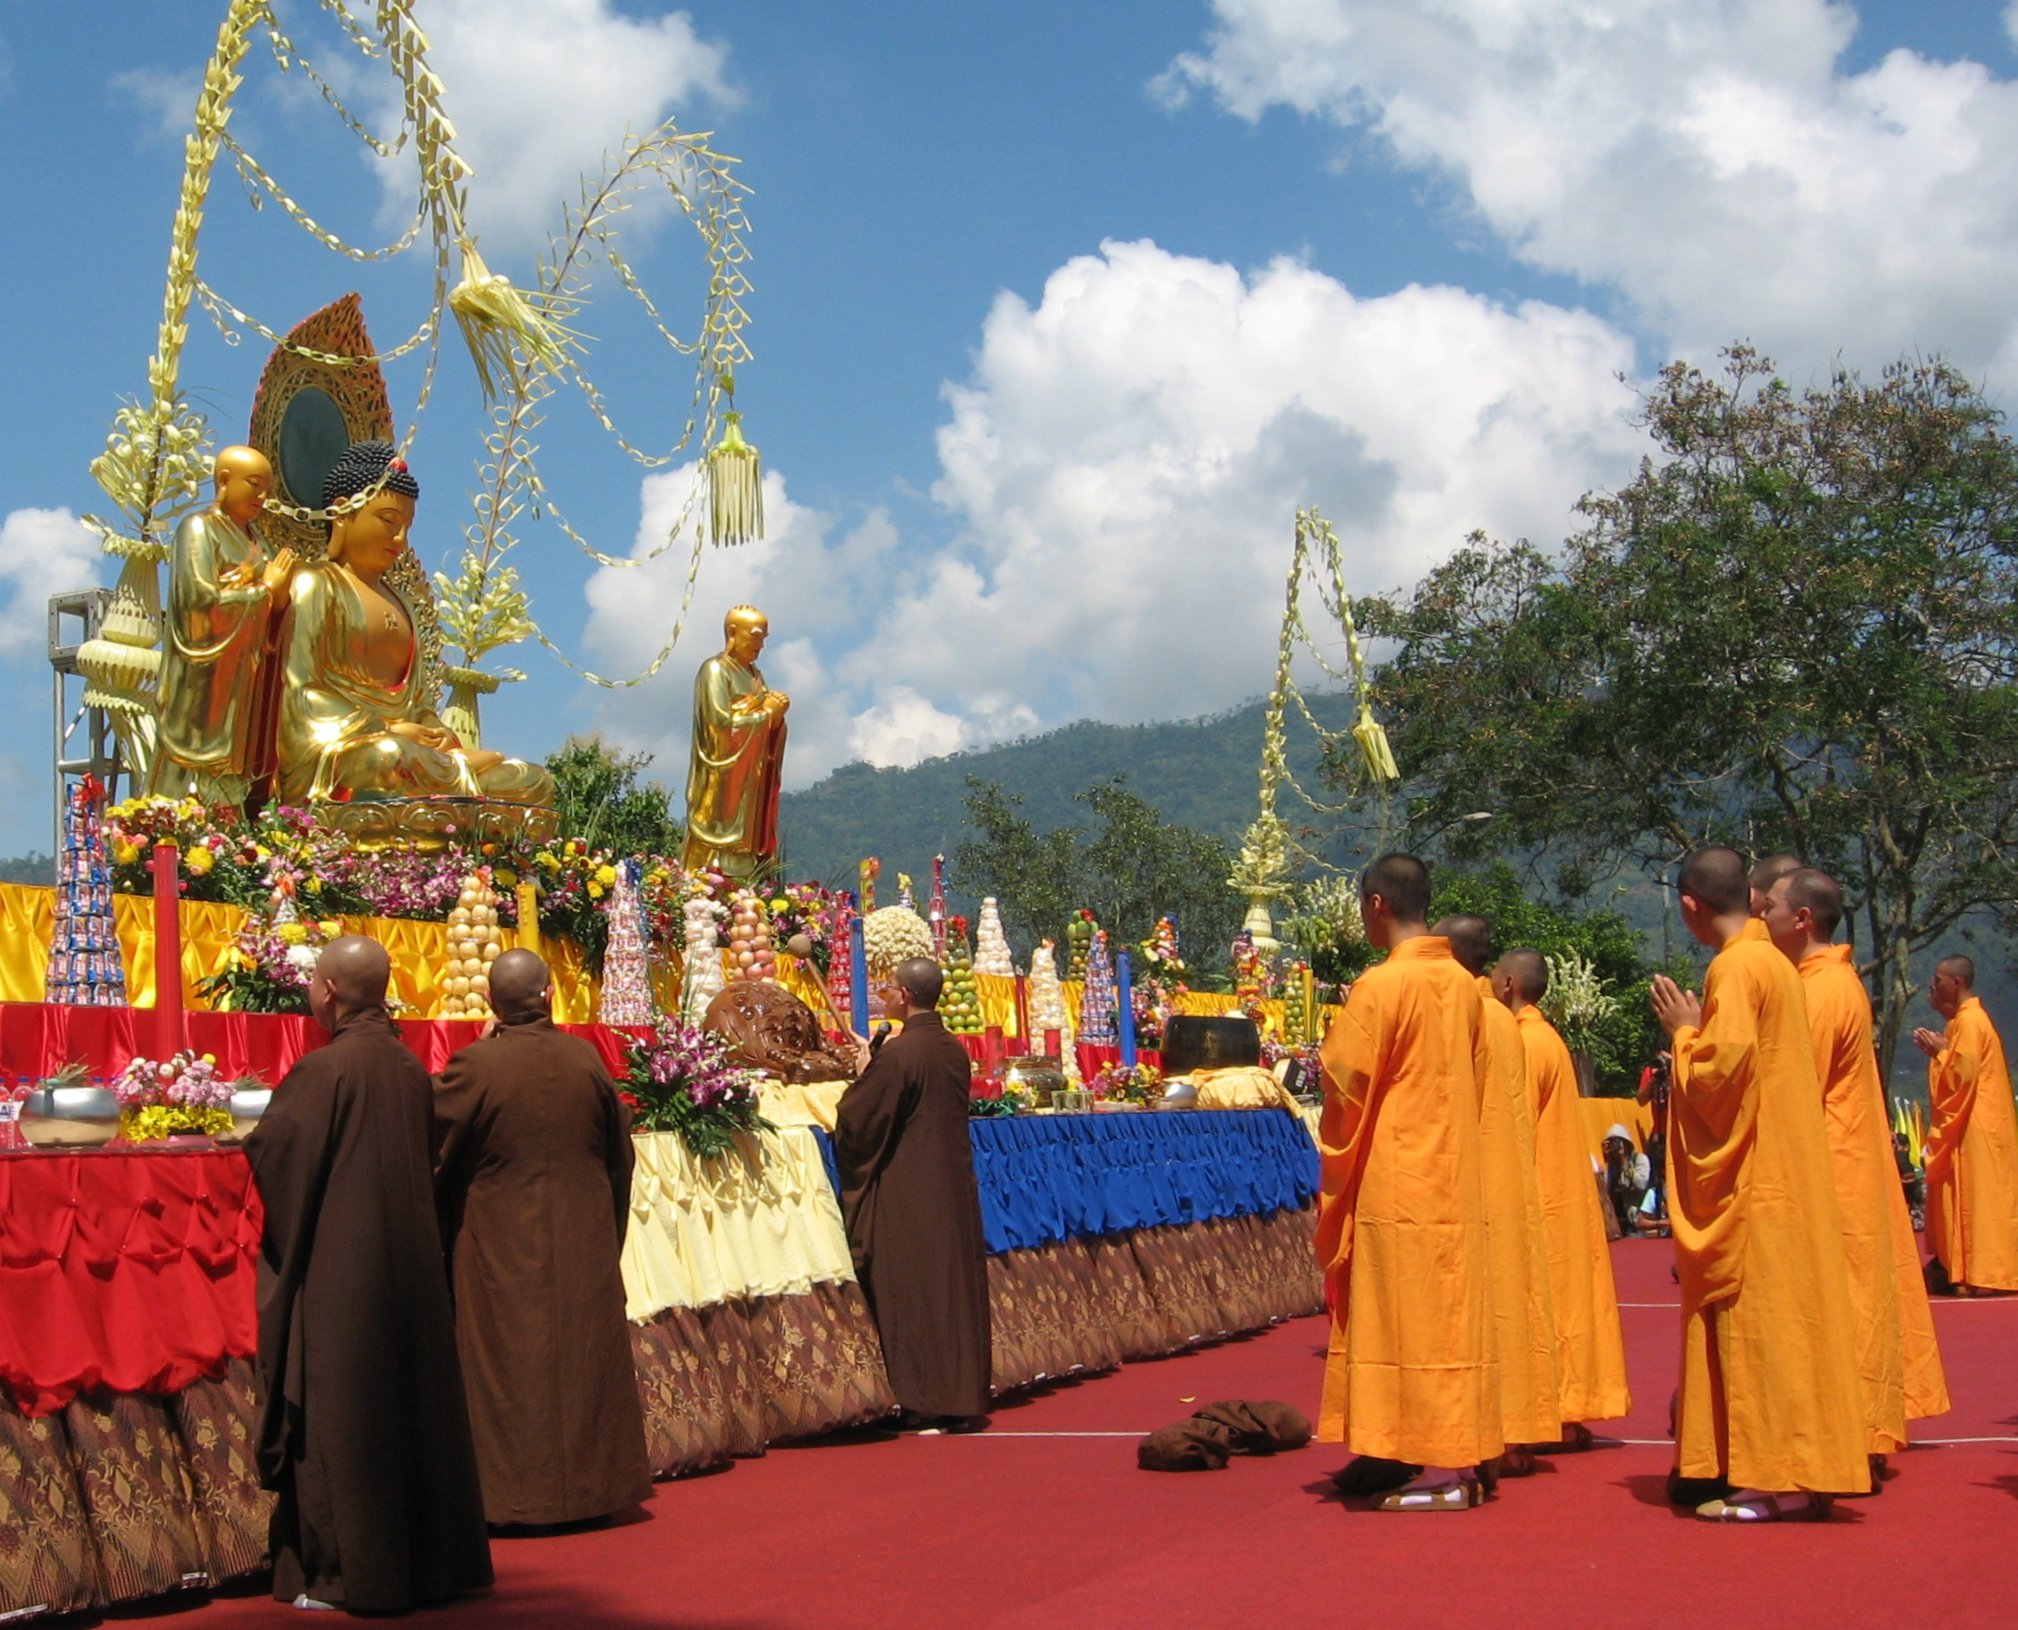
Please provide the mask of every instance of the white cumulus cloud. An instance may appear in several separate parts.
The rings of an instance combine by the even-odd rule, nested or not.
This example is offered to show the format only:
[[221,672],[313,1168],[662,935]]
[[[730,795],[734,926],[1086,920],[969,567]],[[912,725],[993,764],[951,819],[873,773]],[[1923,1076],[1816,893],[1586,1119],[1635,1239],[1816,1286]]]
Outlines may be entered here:
[[1155,87],[1174,103],[1196,89],[1250,121],[1279,106],[1371,137],[1404,166],[1441,176],[1521,260],[1619,291],[1651,339],[1696,357],[1736,338],[1752,338],[1789,362],[1818,367],[1836,356],[1870,367],[1912,350],[1944,353],[1975,372],[2018,362],[2018,326],[2007,296],[2009,267],[2018,251],[2018,196],[2008,183],[2008,154],[2018,140],[2018,85],[1971,61],[1939,63],[1900,49],[1857,74],[1839,66],[1858,24],[1856,8],[1839,0],[1642,0],[1599,6],[1580,0],[1214,0],[1216,21],[1202,50],[1180,56]]
[[[690,732],[692,680],[699,663],[722,647],[723,618],[730,607],[748,601],[766,612],[773,632],[759,663],[769,684],[792,695],[786,777],[795,786],[850,758],[851,711],[828,666],[835,642],[861,626],[876,601],[897,536],[885,512],[873,511],[853,525],[791,501],[783,476],[773,469],[765,474],[766,538],[734,549],[708,548],[701,560],[694,596],[677,648],[660,672],[645,685],[610,693],[597,712],[597,725],[615,739],[656,756],[655,772],[674,787],[684,783]],[[680,542],[638,567],[599,567],[585,587],[590,609],[585,641],[596,665],[615,678],[640,672],[662,647],[681,603],[692,558],[690,518]],[[642,514],[631,558],[643,559],[661,544],[696,488],[693,464],[642,481]]]
[[[1269,684],[1296,509],[1317,503],[1346,540],[1354,593],[1407,585],[1476,528],[1553,542],[1569,531],[1580,494],[1628,477],[1644,445],[1632,425],[1631,342],[1592,316],[1536,303],[1509,308],[1457,289],[1416,287],[1368,300],[1295,260],[1249,272],[1140,243],[1112,243],[1055,271],[1035,305],[1005,293],[988,313],[970,377],[950,388],[935,492],[955,535],[944,548],[905,537],[879,511],[853,525],[792,503],[776,471],[765,478],[770,537],[743,550],[708,553],[682,651],[655,684],[610,699],[604,727],[684,773],[691,674],[718,645],[721,612],[738,599],[758,603],[773,620],[766,676],[794,695],[787,779],[796,786],[848,758],[900,765],[1093,716],[1122,722],[1209,712],[1262,692]],[[606,667],[636,669],[655,651],[686,579],[684,551],[634,571],[602,570],[590,582],[589,644]],[[638,549],[651,547],[688,489],[691,471],[648,479]]]
[[47,648],[47,600],[54,594],[91,587],[98,582],[101,557],[97,540],[68,508],[18,508],[0,520],[0,661],[17,662],[43,658]]
[[[444,83],[459,150],[477,172],[471,184],[471,221],[495,267],[507,253],[543,249],[563,204],[577,203],[583,176],[598,177],[629,131],[642,136],[670,115],[689,128],[701,109],[733,107],[740,97],[729,77],[727,44],[702,37],[688,12],[674,11],[654,17],[628,16],[609,0],[429,0],[420,17],[430,42],[430,62]],[[389,209],[402,217],[412,209],[413,165],[409,155],[384,167]],[[398,115],[397,87],[375,67],[368,81],[380,111]]]
[[1206,712],[1263,691],[1269,680],[1296,509],[1315,502],[1347,541],[1355,593],[1408,584],[1474,528],[1560,540],[1582,491],[1627,475],[1643,444],[1630,422],[1635,399],[1617,376],[1632,365],[1629,341],[1590,316],[1535,303],[1511,309],[1457,289],[1414,287],[1371,300],[1297,261],[1280,260],[1252,274],[1141,243],[1112,243],[1053,272],[1036,306],[1003,294],[988,317],[972,377],[951,390],[935,495],[961,522],[961,544],[905,585],[885,609],[875,639],[837,665],[850,678],[899,650],[898,679],[942,710],[976,719],[969,697],[1014,697],[1049,726],[1085,716],[1128,721]]

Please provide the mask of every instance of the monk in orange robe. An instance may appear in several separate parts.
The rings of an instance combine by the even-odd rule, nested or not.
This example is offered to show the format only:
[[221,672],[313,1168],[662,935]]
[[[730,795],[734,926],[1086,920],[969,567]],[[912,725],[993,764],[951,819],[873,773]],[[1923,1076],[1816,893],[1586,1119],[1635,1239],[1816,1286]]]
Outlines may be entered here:
[[1882,1472],[1886,1454],[1907,1446],[1906,1420],[1945,1413],[1950,1403],[1911,1221],[1896,1167],[1883,1086],[1878,1072],[1870,1001],[1852,963],[1851,946],[1831,943],[1842,916],[1841,891],[1833,879],[1817,869],[1797,869],[1771,883],[1763,920],[1776,947],[1794,963],[1801,979],[1822,1099],[1847,1261],[1866,1429],[1874,1474]]
[[1724,1489],[1696,1506],[1700,1518],[1741,1523],[1828,1517],[1831,1494],[1867,1493],[1871,1485],[1855,1355],[1855,1325],[1829,1146],[1800,976],[1750,912],[1744,860],[1728,848],[1708,848],[1686,859],[1677,884],[1682,918],[1695,939],[1716,949],[1700,1000],[1661,974],[1652,982],[1652,1008],[1673,1042],[1670,1218],[1679,1266],[1683,1344],[1676,1424],[1678,1482]]
[[1929,1059],[1930,1125],[1925,1146],[1927,1236],[1931,1250],[1950,1284],[1964,1291],[2018,1291],[2018,1120],[2001,1039],[1974,991],[1974,962],[1958,954],[1938,963],[1929,992],[1931,1004],[1947,1021],[1946,1033],[1917,1029],[1913,1039]]
[[1428,871],[1413,855],[1389,854],[1371,861],[1361,879],[1361,910],[1369,942],[1389,956],[1356,981],[1320,1052],[1326,1093],[1319,1138],[1322,1172],[1317,1248],[1333,1322],[1316,1437],[1346,1444],[1363,1459],[1420,1468],[1379,1502],[1387,1510],[1464,1510],[1482,1499],[1477,1467],[1503,1451],[1479,1121],[1488,1063],[1475,983],[1451,955],[1448,942],[1427,932]]
[[1530,1475],[1536,1468],[1528,1444],[1559,1441],[1562,1429],[1555,1358],[1555,1328],[1536,1162],[1533,1116],[1528,1097],[1526,1059],[1518,1024],[1509,1010],[1493,996],[1487,970],[1491,923],[1475,915],[1458,915],[1439,921],[1431,932],[1446,938],[1458,963],[1475,978],[1490,1068],[1479,1121],[1500,1383],[1502,1429],[1509,1445],[1498,1466],[1501,1475]]
[[1616,1291],[1600,1200],[1589,1156],[1573,1062],[1565,1043],[1538,1005],[1547,988],[1547,963],[1537,951],[1525,948],[1508,952],[1493,971],[1493,992],[1517,1020],[1535,1121],[1536,1169],[1554,1314],[1559,1417],[1565,1426],[1555,1448],[1584,1449],[1593,1441],[1586,1421],[1622,1417],[1631,1409]]

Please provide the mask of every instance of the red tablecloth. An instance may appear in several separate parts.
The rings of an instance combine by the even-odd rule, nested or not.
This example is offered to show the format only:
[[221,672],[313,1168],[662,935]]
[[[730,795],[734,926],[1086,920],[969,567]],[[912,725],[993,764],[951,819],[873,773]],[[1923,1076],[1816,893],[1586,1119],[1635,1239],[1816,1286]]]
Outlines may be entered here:
[[[136,1052],[153,1046],[152,1011],[29,1003],[0,1003],[0,1070],[11,1076],[47,1077],[73,1062],[85,1064],[89,1074],[110,1076],[120,1071]],[[188,1045],[197,1052],[213,1054],[225,1076],[255,1075],[273,1085],[301,1055],[323,1044],[327,1037],[313,1019],[303,1016],[191,1011],[185,1015]],[[482,1027],[478,1021],[414,1020],[399,1022],[402,1038],[431,1072],[439,1071],[455,1051],[477,1039]],[[568,1025],[563,1028],[594,1043],[613,1072],[622,1073],[626,1032],[599,1025]]]
[[251,1357],[256,1347],[254,1284],[261,1211],[249,1166],[238,1151],[168,1150],[12,1154],[0,1158],[0,1378],[27,1415],[54,1413],[85,1389],[168,1393],[216,1370],[228,1356]]
[[[1102,1068],[1120,1063],[1120,1050],[1118,1046],[1077,1043],[1075,1049],[1082,1079],[1089,1082]],[[1162,1057],[1160,1051],[1137,1048],[1137,1064],[1161,1069]]]

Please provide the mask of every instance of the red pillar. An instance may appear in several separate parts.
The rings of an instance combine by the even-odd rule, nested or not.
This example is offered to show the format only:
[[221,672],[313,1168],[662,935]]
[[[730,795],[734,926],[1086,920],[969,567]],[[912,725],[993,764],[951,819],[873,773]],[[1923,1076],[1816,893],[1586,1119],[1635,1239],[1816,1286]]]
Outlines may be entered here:
[[155,1025],[154,1044],[156,1061],[166,1061],[185,1046],[185,1038],[179,914],[179,851],[174,843],[164,841],[156,844],[152,858],[155,941]]

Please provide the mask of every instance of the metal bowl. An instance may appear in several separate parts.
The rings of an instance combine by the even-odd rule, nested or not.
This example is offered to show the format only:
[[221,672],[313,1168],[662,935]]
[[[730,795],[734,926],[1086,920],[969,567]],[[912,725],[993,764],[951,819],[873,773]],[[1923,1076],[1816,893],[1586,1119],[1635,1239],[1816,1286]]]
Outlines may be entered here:
[[271,1087],[241,1089],[234,1092],[228,1105],[232,1120],[232,1136],[242,1139],[254,1129],[270,1104],[272,1093]]
[[24,1137],[37,1148],[96,1147],[111,1141],[119,1132],[119,1103],[112,1091],[102,1086],[41,1086],[23,1101],[18,1122]]
[[1170,1082],[1156,1108],[1167,1110],[1192,1109],[1196,1107],[1197,1093],[1195,1085],[1188,1079],[1181,1079]]

